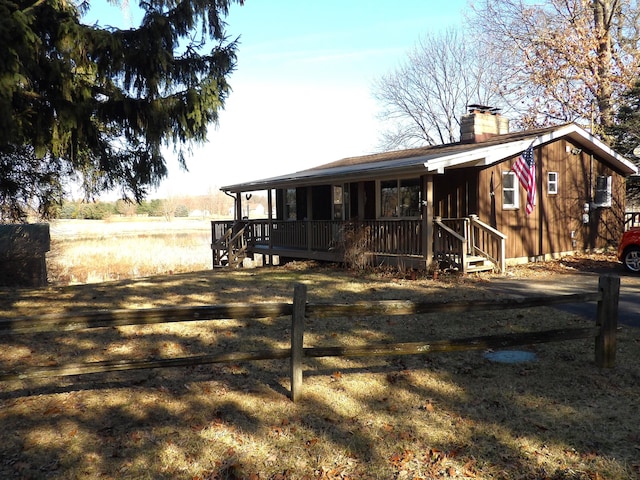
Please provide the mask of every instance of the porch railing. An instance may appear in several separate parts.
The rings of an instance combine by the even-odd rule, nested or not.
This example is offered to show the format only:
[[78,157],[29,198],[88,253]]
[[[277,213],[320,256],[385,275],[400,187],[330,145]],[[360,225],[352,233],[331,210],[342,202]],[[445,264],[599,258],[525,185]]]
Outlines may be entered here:
[[[367,220],[355,222],[332,220],[289,221],[261,219],[243,221],[246,244],[249,250],[256,247],[303,250],[323,252],[343,251],[354,237],[353,232],[365,232],[363,242],[365,250],[375,255],[424,256],[422,221],[418,219]],[[465,272],[465,261],[468,255],[482,256],[492,261],[496,268],[504,273],[505,266],[506,236],[479,220],[475,215],[469,218],[449,219],[434,218],[434,230],[433,249],[436,260],[445,260]],[[234,221],[212,221],[212,241],[222,238],[234,225]]]
[[468,218],[444,219],[437,217],[434,221],[434,252],[437,260],[446,261],[466,273],[466,255],[480,256],[488,259],[495,265],[497,270],[504,274],[506,266],[506,236],[480,220],[476,215],[472,215]]
[[464,221],[468,219],[443,219],[437,216],[434,220],[434,260],[438,262],[444,262],[466,273],[466,259],[468,252],[468,245],[466,237],[468,230],[468,226]]
[[[260,220],[249,220],[245,230],[247,237],[247,243],[250,247],[258,245],[292,249],[303,249],[319,251],[327,251],[344,249],[347,238],[344,233],[360,230],[367,232],[367,248],[371,253],[401,255],[422,255],[422,226],[420,220],[371,220],[354,222],[325,220],[299,221],[273,221],[258,219]],[[212,237],[214,244],[217,238],[221,238],[234,222],[227,221],[212,221]]]
[[492,261],[496,266],[500,273],[504,273],[506,268],[506,236],[489,225],[483,222],[474,214],[469,217],[469,236],[470,244],[472,248],[471,253],[485,257]]
[[229,265],[236,268],[242,262],[245,257],[247,249],[247,245],[246,241],[248,237],[247,232],[249,225],[245,222],[236,222],[227,221],[214,223],[212,221],[212,242],[211,246],[213,254],[213,267]]

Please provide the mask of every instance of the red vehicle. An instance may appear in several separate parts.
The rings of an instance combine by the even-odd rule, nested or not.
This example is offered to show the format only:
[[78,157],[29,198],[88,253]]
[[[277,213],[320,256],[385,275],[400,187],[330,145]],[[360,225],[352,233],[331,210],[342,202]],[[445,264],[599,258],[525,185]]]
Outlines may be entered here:
[[635,273],[640,273],[640,227],[635,227],[625,232],[623,235],[618,248],[618,257],[628,271]]

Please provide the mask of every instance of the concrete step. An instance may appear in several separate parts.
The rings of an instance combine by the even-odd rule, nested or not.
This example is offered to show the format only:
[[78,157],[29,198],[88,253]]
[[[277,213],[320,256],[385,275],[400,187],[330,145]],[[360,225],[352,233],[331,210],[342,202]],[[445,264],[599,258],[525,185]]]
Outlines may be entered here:
[[486,271],[494,269],[494,264],[489,260],[485,257],[479,256],[466,256],[467,266],[467,273],[475,272]]

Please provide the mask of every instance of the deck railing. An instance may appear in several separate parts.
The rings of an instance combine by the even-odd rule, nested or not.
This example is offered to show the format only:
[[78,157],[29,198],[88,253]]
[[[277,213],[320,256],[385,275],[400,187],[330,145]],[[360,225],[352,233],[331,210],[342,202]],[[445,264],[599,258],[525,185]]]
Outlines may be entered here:
[[[248,220],[247,237],[247,244],[252,247],[257,245],[293,249],[301,249],[321,251],[339,250],[345,246],[345,232],[360,229],[366,230],[369,234],[368,249],[371,253],[400,255],[422,255],[422,234],[421,221],[416,219],[388,220],[371,220],[355,222],[326,220],[300,221],[273,221],[261,220]],[[220,238],[229,227],[229,221],[212,221],[212,232],[213,242]]]
[[506,236],[497,230],[483,222],[475,215],[469,216],[469,238],[471,247],[470,254],[479,255],[487,258],[493,262],[501,273],[504,273],[506,268]]
[[370,244],[370,248],[373,253],[385,253],[397,255],[423,255],[422,240],[422,225],[420,220],[414,220],[405,219],[401,220],[373,220],[358,222],[361,227],[369,230],[371,235]]
[[437,260],[444,260],[466,272],[466,267],[464,259],[467,255],[480,256],[491,260],[499,272],[504,273],[506,266],[506,236],[480,220],[476,215],[472,215],[468,218],[441,219],[437,216],[434,222],[434,252]]
[[[356,221],[318,220],[290,221],[258,219],[242,221],[245,226],[246,244],[250,250],[256,247],[302,250],[321,252],[339,252],[346,249],[354,231],[367,232],[363,244],[366,251],[375,255],[416,256],[424,256],[422,223],[421,219],[393,219]],[[466,255],[476,255],[485,257],[492,261],[501,272],[505,269],[505,236],[480,220],[475,215],[470,218],[444,219],[436,217],[434,224],[433,252],[437,261],[446,261],[464,272]],[[233,227],[233,221],[212,221],[212,242],[214,243]]]
[[468,245],[467,240],[468,224],[467,219],[443,219],[437,216],[434,220],[434,260],[441,263],[445,263],[455,268],[459,269],[465,273],[466,263],[465,259],[468,253]]

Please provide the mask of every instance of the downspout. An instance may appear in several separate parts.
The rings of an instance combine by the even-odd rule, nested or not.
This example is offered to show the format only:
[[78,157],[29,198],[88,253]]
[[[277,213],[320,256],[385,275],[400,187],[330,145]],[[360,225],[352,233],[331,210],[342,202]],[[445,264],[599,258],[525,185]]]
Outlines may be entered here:
[[433,174],[422,175],[422,249],[425,261],[425,267],[428,272],[431,267],[433,262],[434,253],[433,249],[434,239],[434,226],[433,219],[434,215],[433,202]]
[[538,238],[538,258],[540,258],[544,261],[545,254],[543,246],[544,242],[544,214],[542,188],[543,167],[542,160],[542,146],[538,151],[538,155],[539,159],[537,163],[539,168],[536,168],[536,190],[537,188],[536,196],[538,211],[538,229],[539,233]]
[[[223,190],[223,193],[228,196],[234,200],[234,215],[237,215],[237,200],[236,196],[233,195],[228,192],[229,191]],[[234,218],[234,220],[237,220],[237,218]]]
[[588,190],[587,200],[590,205],[593,201],[593,162],[594,162],[593,158],[593,154],[591,152],[590,156],[590,160],[589,181],[589,192]]
[[273,267],[273,257],[272,250],[273,246],[272,242],[273,222],[273,216],[272,212],[273,202],[272,197],[273,193],[273,189],[269,188],[268,193],[268,248],[269,252],[268,259],[268,264]]

